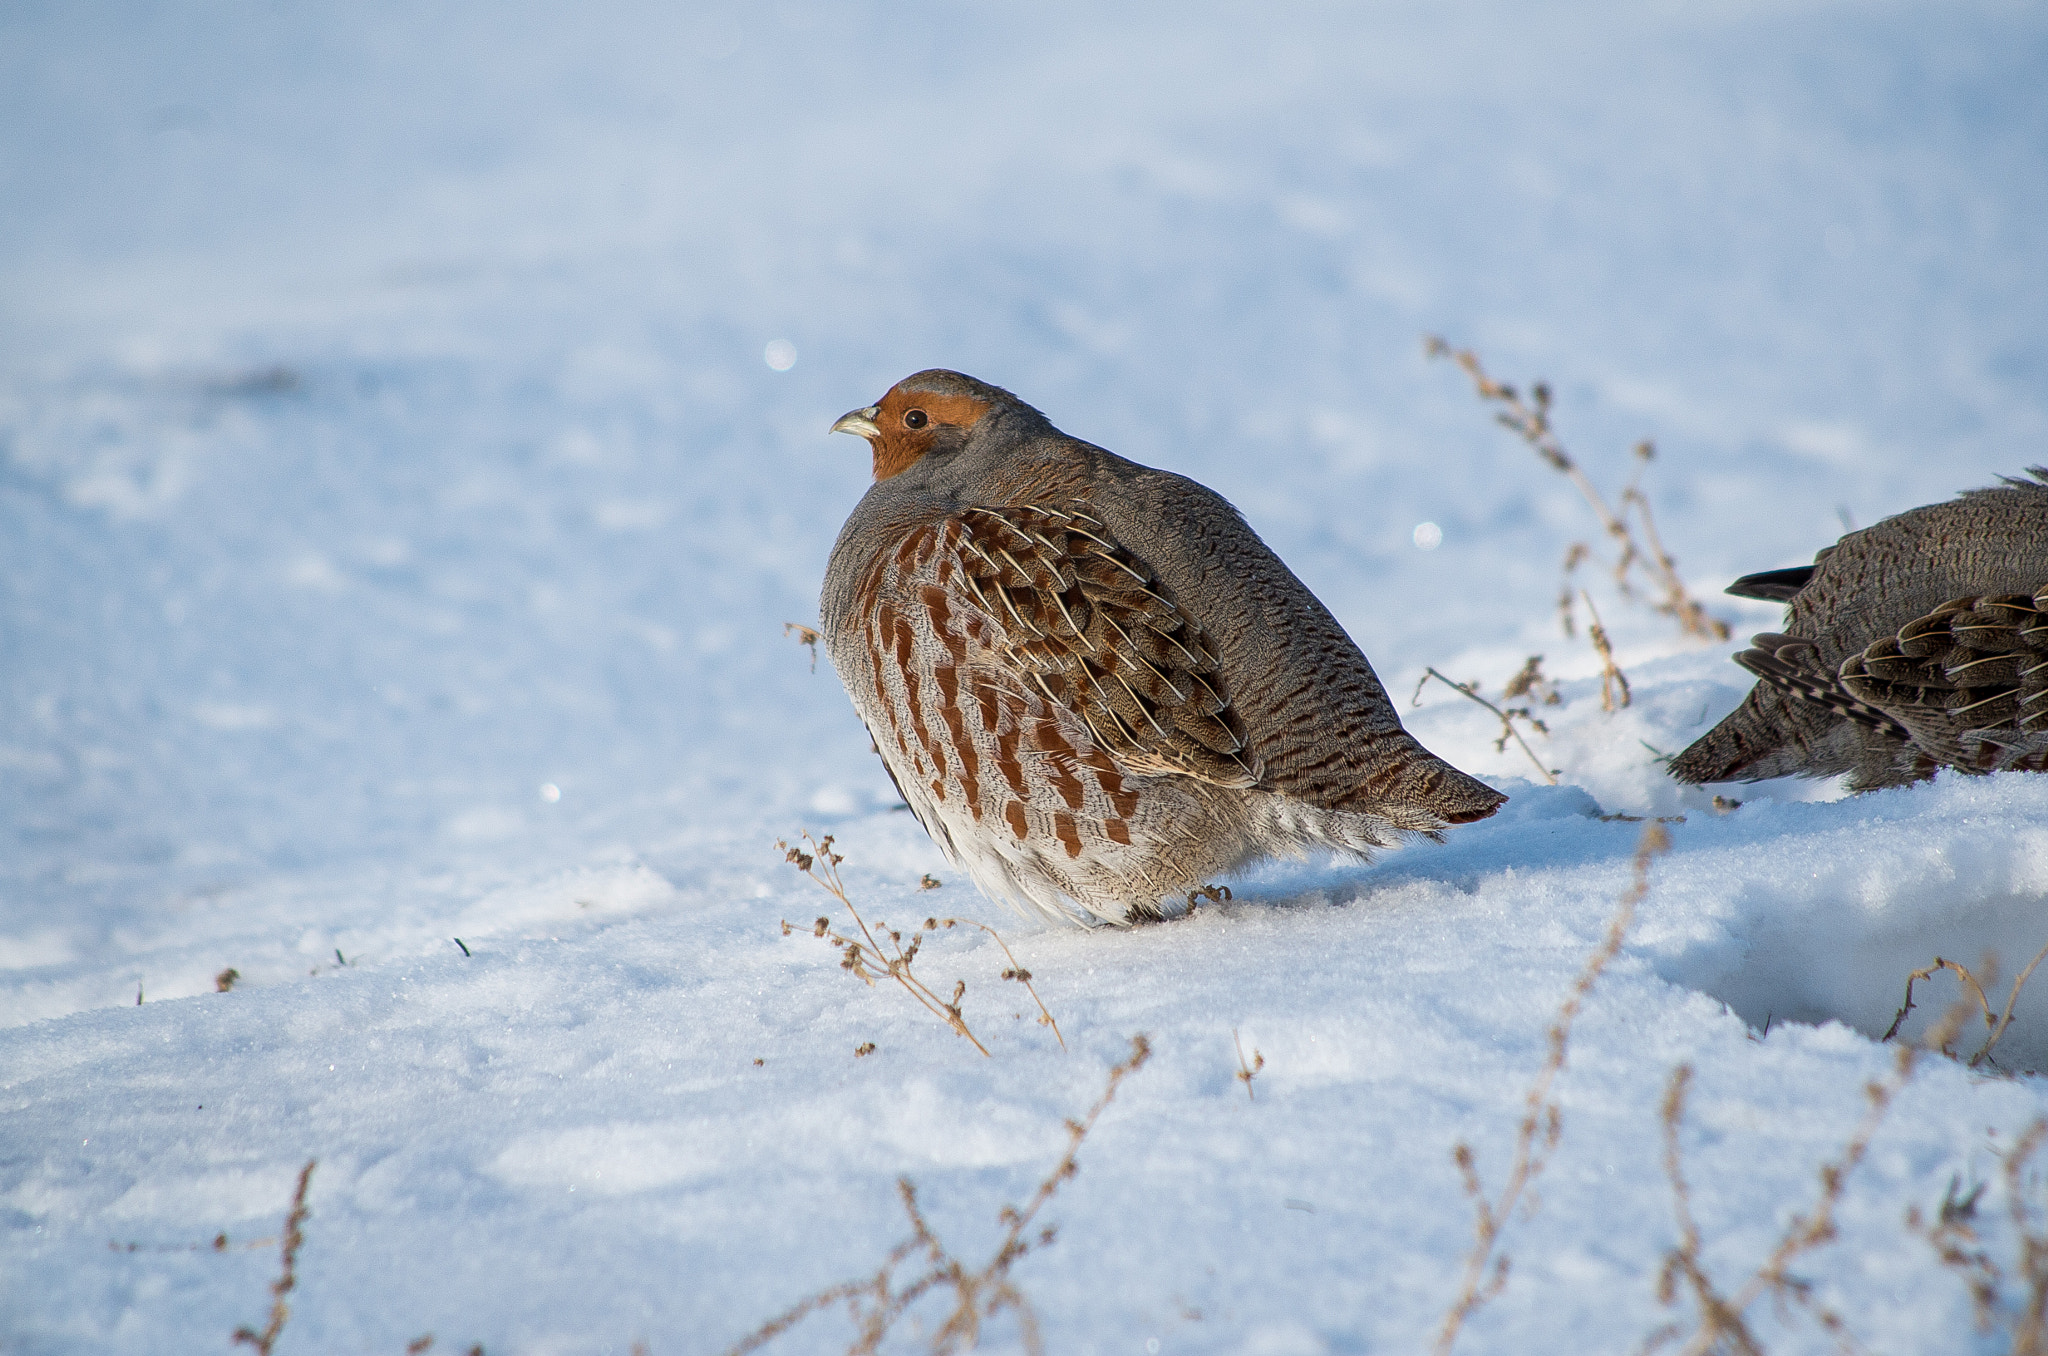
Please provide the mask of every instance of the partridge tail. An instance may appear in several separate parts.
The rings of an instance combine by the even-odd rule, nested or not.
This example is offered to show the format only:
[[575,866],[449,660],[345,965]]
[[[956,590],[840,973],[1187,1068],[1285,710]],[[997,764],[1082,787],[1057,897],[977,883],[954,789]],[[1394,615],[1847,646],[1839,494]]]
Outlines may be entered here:
[[1444,772],[1433,808],[1449,824],[1463,824],[1478,821],[1493,815],[1508,797],[1474,778],[1446,764],[1441,764]]
[[1673,759],[1668,768],[1674,779],[1691,785],[1746,779],[1744,773],[1760,760],[1779,751],[1785,737],[1759,709],[1754,696]]
[[[1465,824],[1492,816],[1508,797],[1429,752],[1404,732],[1400,741],[1408,746],[1391,768],[1390,784],[1377,794],[1392,808],[1420,814],[1443,824]],[[1405,816],[1395,815],[1397,822]]]

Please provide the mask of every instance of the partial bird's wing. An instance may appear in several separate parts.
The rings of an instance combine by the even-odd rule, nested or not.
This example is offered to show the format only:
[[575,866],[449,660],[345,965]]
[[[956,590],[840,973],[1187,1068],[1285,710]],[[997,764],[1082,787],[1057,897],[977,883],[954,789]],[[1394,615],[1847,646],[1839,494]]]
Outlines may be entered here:
[[1157,589],[1155,573],[1087,512],[1034,505],[964,508],[941,528],[941,538],[952,544],[965,587],[993,622],[996,652],[1018,676],[1054,703],[1080,713],[1101,748],[1126,770],[1139,775],[1180,774],[1225,787],[1252,787],[1260,777],[1224,683],[1215,647],[1196,622]]
[[1798,701],[1826,708],[1872,731],[1908,741],[1934,761],[1968,769],[2034,768],[2048,763],[2048,584],[2031,594],[1980,595],[1954,599],[1849,656],[1831,672],[1812,640],[1771,633],[1759,635],[1734,660],[1763,681]]
[[1753,673],[1759,680],[1798,701],[1826,708],[1873,731],[1910,741],[1913,733],[1881,707],[1852,694],[1839,675],[1825,665],[1813,640],[1775,633],[1762,633],[1751,638],[1751,647],[1732,656],[1735,663]]
[[2033,736],[2048,735],[2048,583],[2029,594],[1976,595],[1952,600],[1844,660],[1839,669],[1840,686],[1856,700],[1877,707],[1911,732],[1913,743],[1939,761],[1967,768],[2030,765]]

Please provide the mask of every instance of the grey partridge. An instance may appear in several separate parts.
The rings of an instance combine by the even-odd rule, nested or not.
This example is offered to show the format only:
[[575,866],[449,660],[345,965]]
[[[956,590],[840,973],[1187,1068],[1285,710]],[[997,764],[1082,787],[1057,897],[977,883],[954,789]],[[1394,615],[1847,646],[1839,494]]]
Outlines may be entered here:
[[870,442],[875,480],[844,526],[829,561],[819,610],[826,648],[898,789],[942,851],[989,896],[1050,917],[1125,923],[1162,917],[1160,903],[1254,860],[1322,847],[1363,857],[1403,832],[1429,833],[1491,815],[1505,797],[1432,755],[1406,733],[1367,660],[1331,615],[1222,497],[1187,478],[1136,464],[1064,433],[1011,393],[949,370],[919,372],[832,426]]
[[1734,659],[1760,679],[1743,704],[1671,763],[1673,776],[1691,783],[1847,774],[1851,791],[1911,784],[1946,766],[1969,772],[2048,769],[2048,482],[2048,469],[2032,468],[2033,480],[2015,480],[1891,517],[1819,551],[1814,564],[1745,576],[1728,593],[1789,604],[1783,632],[1760,634]]

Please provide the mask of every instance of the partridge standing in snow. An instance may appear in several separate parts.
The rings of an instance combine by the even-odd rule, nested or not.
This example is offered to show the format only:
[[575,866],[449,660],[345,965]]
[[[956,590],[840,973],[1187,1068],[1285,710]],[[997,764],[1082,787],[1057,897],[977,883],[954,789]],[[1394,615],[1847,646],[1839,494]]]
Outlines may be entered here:
[[843,527],[829,562],[820,605],[828,651],[898,788],[935,841],[989,896],[1052,916],[1123,923],[1161,917],[1160,902],[1261,857],[1327,847],[1363,857],[1404,830],[1424,833],[1490,816],[1505,797],[1432,755],[1404,731],[1369,663],[1330,614],[1219,495],[1181,476],[1141,466],[1057,431],[1041,413],[1005,391],[949,370],[927,370],[901,381],[875,405],[847,413],[832,426],[871,443],[875,481]]
[[1741,706],[1672,762],[1673,776],[1692,783],[1848,773],[1852,791],[1902,785],[1930,776],[1942,765],[1974,773],[2007,769],[2048,770],[2048,483],[2048,470],[2034,468],[2035,481],[2016,480],[1894,516],[1820,551],[1812,565],[1746,576],[1728,588],[1729,594],[1789,603],[1784,632],[1760,634],[1734,659],[1761,680]]

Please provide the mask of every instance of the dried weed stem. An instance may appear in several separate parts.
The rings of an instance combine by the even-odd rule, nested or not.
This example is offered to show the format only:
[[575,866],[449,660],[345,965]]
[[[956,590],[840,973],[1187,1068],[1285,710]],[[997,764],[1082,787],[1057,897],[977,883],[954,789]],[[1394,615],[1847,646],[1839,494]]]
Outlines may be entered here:
[[[2011,1025],[2014,1007],[2020,992],[2043,959],[2048,957],[2048,945],[2033,957],[2013,983],[2001,1013],[1994,1017],[1986,991],[1986,986],[1996,984],[1997,962],[1995,955],[1987,955],[1980,965],[1985,974],[1982,982],[1963,965],[1937,956],[1930,966],[1912,972],[1908,978],[1903,1002],[1880,1041],[1889,1042],[1896,1036],[1907,1015],[1914,1009],[1914,984],[1929,979],[1940,970],[1952,970],[1974,997],[1987,1028],[1987,1036],[1982,1046],[1967,1061],[1968,1067],[1975,1068],[1988,1061],[1996,1065],[1990,1054]],[[1942,1053],[1955,1057],[1943,1041]]]
[[1970,1288],[1978,1331],[1988,1333],[2002,1327],[2010,1339],[2009,1356],[2048,1356],[2048,1231],[2028,1202],[2026,1191],[2030,1162],[2048,1136],[2048,1120],[2035,1119],[2012,1149],[2000,1156],[2010,1219],[2019,1245],[2014,1277],[2025,1287],[2025,1298],[2012,1307],[2003,1299],[2008,1272],[1983,1247],[1974,1226],[1977,1204],[1985,1188],[1983,1182],[1959,1198],[1960,1180],[1952,1179],[1932,1227],[1924,1222],[1917,1207],[1908,1208],[1906,1228],[1926,1239],[1944,1265],[1959,1273]]
[[246,1326],[238,1328],[232,1336],[232,1343],[251,1345],[262,1356],[270,1356],[290,1314],[287,1297],[295,1287],[297,1254],[304,1241],[303,1225],[308,1213],[306,1198],[311,1176],[318,1161],[310,1158],[299,1175],[296,1188],[286,1220],[281,1243],[281,1273],[270,1287],[273,1301],[266,1328],[260,1333]]
[[1597,980],[1619,952],[1647,890],[1651,862],[1671,846],[1664,826],[1653,823],[1645,827],[1634,856],[1632,882],[1620,899],[1602,942],[1587,959],[1550,1025],[1546,1060],[1527,1092],[1510,1172],[1497,1198],[1486,1198],[1470,1145],[1460,1141],[1453,1154],[1475,1213],[1475,1243],[1467,1257],[1459,1294],[1447,1312],[1434,1347],[1435,1356],[1449,1353],[1465,1321],[1504,1287],[1511,1263],[1499,1250],[1500,1235],[1530,1185],[1545,1168],[1562,1137],[1561,1109],[1550,1092],[1565,1064],[1572,1027]]
[[1238,1031],[1233,1027],[1233,1042],[1236,1052],[1239,1068],[1235,1077],[1245,1085],[1249,1101],[1256,1101],[1252,1086],[1254,1077],[1264,1068],[1265,1061],[1262,1053],[1255,1048],[1253,1052],[1253,1063],[1247,1064]]
[[821,639],[821,633],[814,628],[800,623],[786,622],[783,626],[785,637],[794,635],[798,642],[808,649],[810,658],[810,671],[815,674],[818,657],[818,645]]
[[[1727,623],[1708,614],[1687,588],[1657,532],[1648,499],[1640,487],[1640,478],[1656,453],[1650,441],[1639,442],[1634,450],[1637,470],[1619,496],[1620,512],[1615,511],[1560,441],[1550,421],[1551,391],[1545,382],[1534,383],[1527,399],[1513,386],[1491,378],[1472,349],[1456,349],[1438,336],[1425,337],[1425,353],[1432,358],[1450,358],[1469,376],[1480,398],[1497,406],[1496,420],[1522,438],[1546,464],[1569,479],[1592,509],[1606,535],[1614,541],[1619,554],[1610,572],[1617,588],[1626,597],[1637,597],[1633,580],[1639,575],[1655,596],[1651,607],[1675,620],[1686,635],[1722,641],[1730,634]],[[1559,600],[1567,635],[1572,634],[1570,575],[1592,552],[1587,543],[1575,542],[1568,551],[1564,566],[1567,583]]]
[[1460,683],[1450,679],[1433,667],[1427,667],[1423,678],[1418,684],[1410,705],[1418,705],[1423,687],[1432,677],[1490,711],[1501,721],[1502,733],[1496,744],[1497,751],[1504,752],[1506,742],[1510,737],[1520,747],[1548,784],[1559,785],[1556,773],[1544,766],[1513,724],[1511,717],[1515,715],[1523,716],[1537,731],[1548,734],[1547,726],[1524,708],[1509,708],[1505,710],[1479,695],[1476,684]]
[[[899,1177],[898,1190],[912,1229],[911,1237],[896,1246],[873,1276],[827,1288],[799,1302],[731,1347],[725,1356],[746,1356],[817,1312],[844,1302],[858,1334],[847,1356],[873,1356],[897,1320],[930,1291],[951,1289],[955,1308],[931,1337],[927,1349],[935,1356],[948,1356],[977,1346],[982,1324],[1007,1310],[1015,1314],[1024,1348],[1032,1356],[1041,1356],[1043,1347],[1034,1310],[1008,1275],[1012,1266],[1029,1252],[1054,1242],[1056,1229],[1050,1225],[1028,1237],[1039,1213],[1064,1183],[1077,1174],[1077,1152],[1124,1080],[1147,1062],[1152,1051],[1145,1035],[1133,1037],[1129,1057],[1111,1069],[1103,1092],[1082,1119],[1067,1121],[1068,1143],[1061,1158],[1041,1182],[1025,1207],[1004,1206],[997,1219],[1006,1229],[996,1251],[985,1266],[972,1272],[946,1249],[923,1216],[912,1180]],[[921,1253],[926,1270],[899,1288],[894,1277],[898,1267]]]
[[[845,857],[833,851],[834,837],[813,840],[807,833],[801,837],[812,850],[808,852],[779,840],[776,845],[790,862],[843,905],[859,927],[860,939],[847,937],[832,929],[828,917],[816,918],[809,931],[842,952],[841,967],[872,987],[877,974],[887,975],[987,1057],[990,1053],[966,1025],[960,1004],[967,988],[964,980],[957,981],[950,1000],[942,998],[913,973],[912,965],[928,932],[962,926],[977,928],[991,936],[1010,962],[1000,978],[1022,984],[1040,1010],[1039,1024],[1050,1027],[1064,1051],[1064,1037],[1031,982],[1032,973],[1019,964],[1005,941],[988,925],[969,919],[928,917],[905,946],[901,932],[891,929],[880,919],[871,930],[847,894],[838,870]],[[798,929],[785,919],[780,926],[785,937]],[[877,940],[877,934],[888,940],[889,954]]]
[[1608,636],[1589,593],[1581,590],[1590,618],[1588,630],[1589,641],[1602,662],[1601,687],[1602,709],[1610,713],[1631,704],[1632,698],[1629,682],[1616,662]]
[[1812,1210],[1794,1215],[1772,1251],[1732,1294],[1722,1292],[1705,1269],[1701,1253],[1702,1241],[1682,1167],[1681,1132],[1693,1073],[1690,1065],[1680,1065],[1671,1075],[1662,1107],[1665,1170],[1672,1187],[1680,1235],[1678,1245],[1668,1251],[1658,1282],[1658,1296],[1665,1305],[1676,1303],[1680,1281],[1692,1293],[1696,1325],[1688,1338],[1682,1324],[1670,1324],[1652,1334],[1641,1349],[1646,1354],[1685,1336],[1680,1356],[1706,1356],[1719,1352],[1764,1356],[1764,1350],[1746,1320],[1749,1309],[1766,1294],[1807,1311],[1844,1351],[1860,1350],[1839,1314],[1815,1298],[1811,1282],[1790,1273],[1794,1260],[1837,1239],[1836,1210],[1850,1175],[1867,1155],[1870,1141],[1901,1090],[1913,1077],[1918,1048],[1900,1047],[1892,1075],[1864,1087],[1869,1107],[1839,1154],[1818,1168],[1818,1197]]
[[1902,1090],[1913,1078],[1922,1049],[1941,1049],[1951,1042],[1967,1017],[1967,1005],[1959,1002],[1929,1031],[1926,1046],[1901,1045],[1890,1076],[1865,1085],[1868,1108],[1839,1153],[1817,1169],[1819,1191],[1812,1211],[1794,1214],[1770,1254],[1732,1294],[1721,1291],[1703,1267],[1701,1234],[1691,1209],[1689,1189],[1683,1173],[1680,1138],[1693,1071],[1684,1064],[1673,1070],[1661,1108],[1665,1171],[1672,1188],[1680,1235],[1677,1246],[1669,1250],[1659,1275],[1658,1297],[1666,1306],[1676,1303],[1681,1280],[1693,1296],[1697,1314],[1689,1337],[1684,1324],[1671,1323],[1652,1333],[1639,1350],[1645,1356],[1683,1337],[1681,1356],[1709,1356],[1730,1351],[1741,1356],[1765,1356],[1746,1316],[1753,1305],[1766,1294],[1773,1296],[1782,1311],[1796,1305],[1811,1315],[1842,1351],[1861,1351],[1840,1315],[1814,1298],[1812,1284],[1789,1271],[1795,1259],[1837,1239],[1835,1213],[1849,1177],[1866,1156],[1872,1138]]

